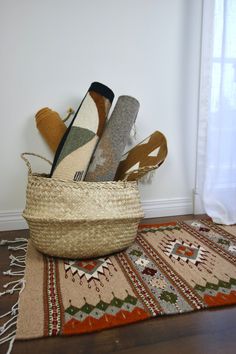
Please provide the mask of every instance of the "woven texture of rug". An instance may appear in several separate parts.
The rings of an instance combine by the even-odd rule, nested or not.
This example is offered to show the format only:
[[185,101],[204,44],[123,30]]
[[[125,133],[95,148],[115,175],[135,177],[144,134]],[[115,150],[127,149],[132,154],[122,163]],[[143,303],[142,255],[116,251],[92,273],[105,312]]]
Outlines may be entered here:
[[125,251],[109,257],[90,260],[65,260],[47,257],[37,252],[29,240],[26,257],[25,282],[24,290],[20,292],[16,339],[27,339],[40,337],[86,333],[122,325],[168,314],[177,314],[217,306],[236,304],[236,226],[221,226],[214,224],[209,220],[204,219],[155,225],[141,225],[136,242]]

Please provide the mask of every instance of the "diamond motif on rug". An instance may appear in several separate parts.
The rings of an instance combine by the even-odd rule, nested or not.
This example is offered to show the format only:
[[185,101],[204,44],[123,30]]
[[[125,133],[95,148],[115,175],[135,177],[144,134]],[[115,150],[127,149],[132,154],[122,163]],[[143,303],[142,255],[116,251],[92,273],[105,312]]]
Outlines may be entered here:
[[109,257],[104,258],[100,258],[91,260],[68,260],[64,261],[65,275],[67,279],[69,271],[72,275],[72,281],[75,282],[75,275],[78,275],[80,281],[80,285],[82,285],[82,280],[85,279],[88,284],[88,288],[91,288],[91,281],[95,284],[97,291],[100,291],[97,285],[96,280],[103,287],[103,283],[101,280],[101,275],[105,277],[106,281],[109,281],[108,275],[113,276],[109,267],[111,265],[116,272],[116,269],[113,264]]
[[186,262],[190,262],[196,265],[205,261],[206,251],[202,246],[198,245],[198,247],[195,246],[191,244],[187,244],[186,242],[177,240],[178,239],[173,239],[175,240],[168,240],[168,242],[165,247],[164,253],[169,257],[172,258],[172,257],[177,260],[182,260]]

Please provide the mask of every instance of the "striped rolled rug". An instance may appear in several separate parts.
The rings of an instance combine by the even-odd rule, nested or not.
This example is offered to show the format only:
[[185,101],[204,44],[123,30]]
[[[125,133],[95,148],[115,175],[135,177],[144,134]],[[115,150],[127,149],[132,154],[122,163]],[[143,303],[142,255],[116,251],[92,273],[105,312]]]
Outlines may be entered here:
[[107,116],[111,106],[114,96],[114,95],[110,88],[98,82],[93,82],[78,109],[71,123],[63,137],[57,149],[51,170],[50,177],[68,180],[83,180],[85,176],[89,163],[104,128]]

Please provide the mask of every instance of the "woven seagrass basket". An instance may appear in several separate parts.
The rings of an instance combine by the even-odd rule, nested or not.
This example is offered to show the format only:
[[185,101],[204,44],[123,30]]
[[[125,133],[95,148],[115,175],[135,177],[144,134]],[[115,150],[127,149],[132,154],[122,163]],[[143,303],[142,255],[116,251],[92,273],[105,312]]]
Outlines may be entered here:
[[125,181],[113,182],[76,182],[50,178],[45,174],[32,173],[31,164],[25,155],[31,155],[39,157],[51,164],[50,161],[36,154],[30,153],[23,153],[21,156],[28,166],[28,181],[26,195],[26,204],[23,215],[29,225],[30,233],[30,237],[36,249],[45,254],[52,256],[67,258],[89,258],[102,256],[125,249],[133,242],[137,234],[138,225],[143,216],[137,182],[129,182]]

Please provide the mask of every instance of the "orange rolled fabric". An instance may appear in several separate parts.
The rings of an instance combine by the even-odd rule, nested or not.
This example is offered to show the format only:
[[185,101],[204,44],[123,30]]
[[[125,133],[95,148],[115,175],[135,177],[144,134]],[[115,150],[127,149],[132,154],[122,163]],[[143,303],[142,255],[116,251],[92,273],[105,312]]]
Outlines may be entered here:
[[38,111],[35,116],[36,120],[36,125],[41,134],[53,152],[55,152],[67,128],[67,127],[62,119],[58,113],[52,110],[47,107],[45,107]]

